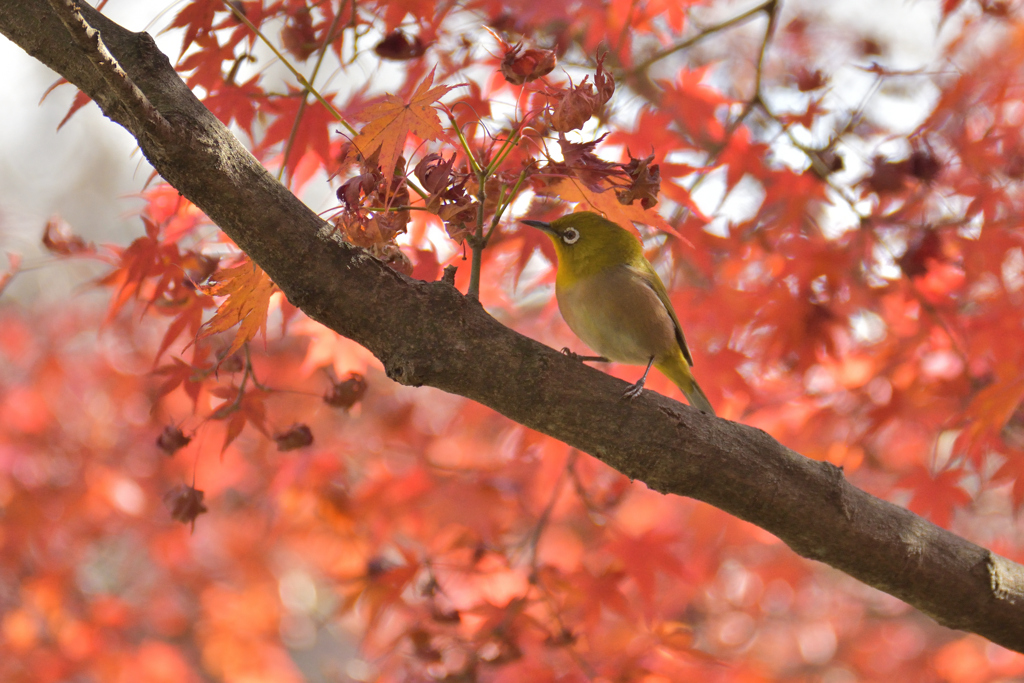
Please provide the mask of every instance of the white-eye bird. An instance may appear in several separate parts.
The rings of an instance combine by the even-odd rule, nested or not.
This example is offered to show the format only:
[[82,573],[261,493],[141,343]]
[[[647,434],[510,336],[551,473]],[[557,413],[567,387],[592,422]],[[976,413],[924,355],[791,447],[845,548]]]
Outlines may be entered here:
[[528,219],[522,222],[545,232],[552,240],[557,255],[556,296],[561,314],[572,331],[601,357],[583,357],[584,360],[603,360],[647,366],[643,376],[624,393],[632,399],[641,393],[652,365],[679,387],[693,407],[714,415],[714,409],[690,372],[693,362],[677,317],[661,279],[644,255],[642,244],[634,234],[594,212],[575,212],[549,223]]

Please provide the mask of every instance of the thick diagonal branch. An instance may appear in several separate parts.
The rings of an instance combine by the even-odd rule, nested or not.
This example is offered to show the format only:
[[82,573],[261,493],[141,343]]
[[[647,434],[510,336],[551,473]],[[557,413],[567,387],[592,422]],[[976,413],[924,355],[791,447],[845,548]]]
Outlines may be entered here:
[[649,391],[634,402],[618,401],[625,383],[578,363],[497,323],[476,303],[445,282],[427,283],[406,279],[357,248],[335,241],[327,225],[275,180],[190,92],[148,35],[129,32],[83,4],[81,13],[87,26],[97,30],[113,58],[171,128],[169,136],[153,118],[131,115],[137,105],[117,99],[131,97],[110,86],[108,73],[67,30],[47,0],[0,0],[0,32],[93,97],[108,116],[129,130],[158,172],[213,220],[272,277],[292,301],[313,318],[373,351],[394,380],[411,385],[428,385],[476,400],[520,423],[564,441],[659,491],[698,498],[770,531],[803,556],[825,562],[902,599],[950,627],[976,632],[1006,647],[1024,652],[1024,569],[913,514],[851,486],[836,467],[802,458],[759,430],[704,415]]

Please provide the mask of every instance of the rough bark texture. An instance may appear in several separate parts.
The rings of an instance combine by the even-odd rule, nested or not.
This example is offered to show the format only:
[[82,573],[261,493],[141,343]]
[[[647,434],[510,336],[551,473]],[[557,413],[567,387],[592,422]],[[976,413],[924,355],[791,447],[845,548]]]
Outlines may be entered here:
[[448,284],[413,281],[333,236],[328,226],[271,176],[187,88],[148,34],[129,32],[86,5],[80,11],[131,81],[126,85],[90,52],[90,39],[68,23],[68,0],[0,0],[0,32],[91,96],[109,117],[131,132],[158,173],[216,222],[307,315],[368,348],[382,361],[390,378],[407,385],[428,385],[473,399],[524,425],[564,441],[658,491],[700,499],[772,532],[802,556],[824,562],[903,600],[947,626],[979,634],[1010,649],[1024,653],[1024,568],[849,484],[838,467],[801,457],[758,429],[711,417],[649,391],[633,402],[618,400],[626,385],[503,326]]

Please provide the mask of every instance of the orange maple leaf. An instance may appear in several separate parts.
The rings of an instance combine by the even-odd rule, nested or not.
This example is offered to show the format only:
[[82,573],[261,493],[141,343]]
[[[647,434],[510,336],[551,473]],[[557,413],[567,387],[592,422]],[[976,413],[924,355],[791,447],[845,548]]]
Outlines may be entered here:
[[353,141],[353,148],[365,158],[371,158],[379,149],[379,163],[385,179],[384,186],[390,188],[396,164],[403,151],[407,136],[411,133],[426,141],[436,140],[445,136],[438,114],[431,105],[456,86],[439,86],[430,88],[434,75],[433,69],[417,87],[408,102],[390,93],[380,102],[370,106],[361,114],[361,118],[368,121],[360,133]]
[[218,271],[213,277],[214,283],[201,289],[208,295],[227,297],[218,308],[217,312],[205,325],[198,338],[201,339],[240,325],[230,348],[221,356],[226,359],[245,343],[261,332],[265,335],[269,301],[275,285],[258,266],[248,260],[235,267]]

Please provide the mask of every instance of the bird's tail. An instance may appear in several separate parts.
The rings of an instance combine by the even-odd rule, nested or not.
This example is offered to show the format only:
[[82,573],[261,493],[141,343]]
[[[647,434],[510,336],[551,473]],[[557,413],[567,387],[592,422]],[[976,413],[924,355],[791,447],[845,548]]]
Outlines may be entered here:
[[668,362],[660,363],[655,362],[655,367],[669,378],[673,383],[677,385],[687,398],[691,406],[714,416],[715,412],[707,397],[695,380],[685,359],[681,353],[677,357],[671,358]]
[[691,378],[691,390],[684,392],[691,406],[715,416],[716,414],[708,399],[696,381]]

